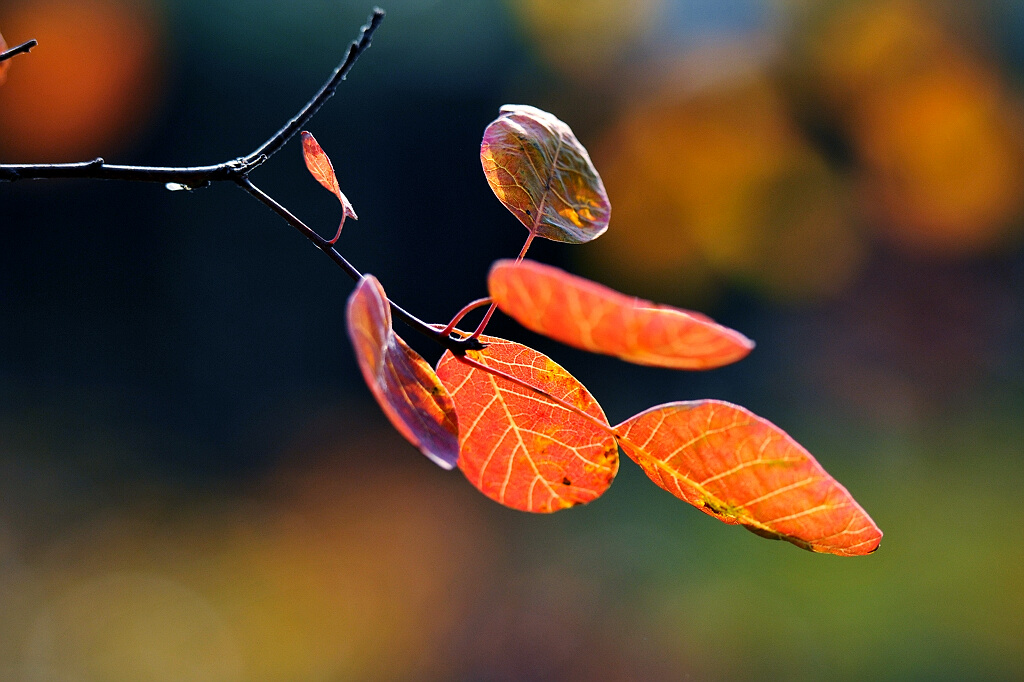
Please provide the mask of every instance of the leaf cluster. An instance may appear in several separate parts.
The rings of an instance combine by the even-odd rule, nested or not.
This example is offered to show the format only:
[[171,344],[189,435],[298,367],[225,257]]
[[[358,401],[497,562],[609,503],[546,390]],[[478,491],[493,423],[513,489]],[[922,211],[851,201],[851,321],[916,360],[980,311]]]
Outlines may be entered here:
[[[570,346],[640,364],[682,370],[707,370],[739,361],[754,348],[751,340],[703,315],[632,297],[524,257],[536,237],[580,245],[600,237],[608,228],[612,209],[604,185],[588,154],[567,125],[550,113],[526,105],[506,105],[484,132],[479,154],[484,174],[496,197],[529,231],[518,258],[494,262],[488,277],[489,298],[470,303],[446,325],[427,325],[391,301],[374,276],[360,274],[335,248],[347,218],[357,219],[354,208],[341,190],[332,162],[310,133],[301,132],[304,161],[314,179],[339,199],[343,216],[332,240],[323,238],[250,181],[248,174],[283,146],[333,93],[385,15],[378,8],[331,78],[295,117],[250,155],[212,166],[176,168],[109,165],[103,159],[65,164],[0,165],[0,180],[67,177],[166,182],[168,189],[193,189],[217,181],[231,181],[277,213],[358,281],[347,303],[347,327],[362,375],[387,418],[408,441],[445,470],[457,467],[484,494],[505,506],[529,512],[553,512],[595,500],[610,486],[618,470],[620,448],[661,488],[725,523],[741,525],[764,537],[786,540],[807,550],[842,555],[867,555],[878,548],[883,533],[848,492],[811,455],[781,429],[741,407],[717,400],[674,402],[650,408],[613,426],[596,400],[578,380],[547,356],[517,342],[483,335],[494,312],[499,309],[525,327]],[[393,331],[393,314],[446,349],[435,370]],[[10,59],[35,47],[34,39],[9,50],[0,35],[0,84],[5,78]],[[466,314],[490,306],[473,333],[457,327]]]
[[[657,485],[724,523],[744,526],[760,536],[788,541],[807,550],[847,556],[869,554],[878,548],[883,533],[848,492],[806,450],[780,428],[741,407],[717,400],[675,402],[652,407],[616,425],[610,424],[596,399],[577,379],[550,358],[523,344],[482,334],[496,308],[529,329],[573,347],[643,365],[686,370],[710,370],[743,359],[754,347],[753,341],[703,315],[632,297],[524,256],[536,236],[568,243],[586,243],[607,231],[612,210],[603,183],[588,154],[567,125],[552,114],[526,105],[506,105],[484,132],[480,153],[483,172],[494,194],[529,231],[519,258],[494,262],[487,281],[490,298],[468,304],[447,326],[431,325],[446,339],[477,342],[477,348],[449,347],[434,370],[394,332],[388,295],[374,276],[364,274],[347,302],[347,325],[361,372],[376,400],[397,430],[431,460],[448,470],[456,467],[484,494],[507,507],[544,514],[591,502],[605,492],[618,472],[620,447]],[[316,180],[340,199],[344,218],[356,214],[340,189],[329,159],[309,133],[302,133],[305,162]],[[466,314],[489,303],[489,310],[473,333],[457,327]]]

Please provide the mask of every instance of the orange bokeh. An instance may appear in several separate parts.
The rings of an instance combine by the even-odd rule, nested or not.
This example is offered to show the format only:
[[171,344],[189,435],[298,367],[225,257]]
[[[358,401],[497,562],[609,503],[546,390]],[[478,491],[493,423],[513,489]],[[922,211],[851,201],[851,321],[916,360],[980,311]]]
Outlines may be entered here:
[[19,57],[17,69],[12,69],[0,97],[0,151],[6,161],[21,162],[69,161],[114,150],[119,139],[138,127],[152,108],[155,99],[159,57],[157,27],[147,3],[110,0],[37,0],[13,4],[0,11],[0,19],[9,32],[39,40],[39,46],[28,56]]
[[882,235],[914,250],[944,253],[971,253],[1004,243],[1024,210],[1024,142],[1020,133],[1020,102],[1008,93],[994,66],[974,54],[924,6],[908,2],[872,3],[850,6],[832,16],[811,41],[809,62],[827,106],[846,130],[863,167],[861,188],[865,211]]
[[733,83],[724,83],[692,93],[671,89],[626,112],[621,121],[611,130],[595,154],[614,205],[612,228],[588,253],[595,268],[625,272],[617,283],[634,292],[678,301],[682,287],[701,287],[700,277],[722,277],[743,281],[777,297],[804,299],[830,295],[842,289],[857,272],[862,259],[862,244],[847,216],[843,189],[839,179],[820,155],[801,136],[789,118],[779,92],[771,82],[756,75]]

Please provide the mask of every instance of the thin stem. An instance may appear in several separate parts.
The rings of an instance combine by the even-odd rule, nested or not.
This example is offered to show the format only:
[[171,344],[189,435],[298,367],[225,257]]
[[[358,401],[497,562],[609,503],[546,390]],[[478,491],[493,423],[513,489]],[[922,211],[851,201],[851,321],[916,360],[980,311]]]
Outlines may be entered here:
[[[497,307],[493,302],[477,328],[470,337],[474,339],[480,336],[486,328]],[[531,230],[519,254],[516,259],[517,263],[523,260],[536,235],[535,231]]]
[[470,312],[491,302],[491,298],[480,298],[468,304],[459,311],[442,331],[445,334],[451,334],[455,329],[457,324]]
[[531,230],[519,254],[516,259],[517,263],[523,260],[537,233]]
[[[235,181],[245,191],[275,212],[329,257],[356,282],[364,276],[336,250],[330,241],[324,239],[285,207],[257,187],[245,176]],[[422,321],[389,299],[392,314],[413,329],[437,343],[458,357],[463,356],[467,350],[480,350],[485,346],[475,338],[453,338],[446,333]]]
[[24,43],[0,53],[0,62],[3,62],[20,54],[27,53],[32,49],[38,45],[38,40],[32,39]]
[[0,181],[64,178],[97,179],[173,183],[187,189],[202,187],[217,181],[238,181],[264,162],[292,138],[332,95],[358,58],[370,45],[374,33],[384,18],[384,10],[375,8],[368,24],[362,27],[359,38],[351,44],[345,58],[317,94],[284,126],[249,155],[214,165],[185,167],[157,167],[108,164],[101,158],[80,162],[53,164],[0,164]]

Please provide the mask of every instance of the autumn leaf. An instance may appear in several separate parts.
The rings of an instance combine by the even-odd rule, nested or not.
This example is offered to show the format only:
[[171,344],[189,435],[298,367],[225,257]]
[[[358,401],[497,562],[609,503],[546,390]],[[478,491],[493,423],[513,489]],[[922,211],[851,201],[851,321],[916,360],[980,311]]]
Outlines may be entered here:
[[313,177],[324,187],[333,193],[339,200],[343,208],[343,215],[335,237],[329,242],[334,243],[338,240],[346,218],[358,219],[353,207],[347,198],[340,189],[331,161],[310,132],[302,131],[301,136],[305,164]]
[[429,458],[443,468],[452,469],[459,458],[458,422],[452,398],[427,362],[393,332],[390,307],[383,289],[373,275],[364,275],[350,296],[347,306],[347,325],[360,369],[368,386],[387,417],[399,432]]
[[469,481],[489,497],[506,506],[529,512],[552,512],[594,500],[609,487],[618,469],[618,449],[603,411],[585,387],[548,357],[521,344],[492,337],[479,337],[487,345],[483,351],[468,351],[465,357],[520,380],[591,416],[590,420],[534,391],[480,369],[472,367],[447,352],[438,365],[438,376],[451,393],[461,419],[459,466]]
[[830,476],[810,454],[781,429],[741,407],[717,400],[671,403],[649,409],[616,426],[621,447],[657,485],[727,524],[741,524],[761,536],[785,540],[810,551],[849,556],[869,554],[877,549],[883,533],[843,486]]
[[598,237],[607,229],[611,207],[603,184],[586,151],[566,124],[550,113],[525,105],[506,105],[500,108],[500,116],[485,129],[480,154],[484,173],[491,188],[499,199],[533,234],[557,241],[583,244]]
[[490,295],[499,308],[527,328],[569,345],[592,352],[612,355],[637,364],[692,370],[709,369],[729,364],[745,357],[755,344],[738,332],[717,324],[702,314],[657,304],[625,295],[586,279],[575,276],[557,268],[532,261],[499,260],[492,266],[488,279]]

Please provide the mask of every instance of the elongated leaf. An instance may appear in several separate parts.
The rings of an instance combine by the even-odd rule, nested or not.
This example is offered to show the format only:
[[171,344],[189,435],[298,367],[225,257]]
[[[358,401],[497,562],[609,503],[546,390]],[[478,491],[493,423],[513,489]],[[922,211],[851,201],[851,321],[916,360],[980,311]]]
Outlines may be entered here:
[[506,105],[500,108],[500,116],[486,128],[481,146],[481,161],[487,181],[497,197],[532,233],[552,240],[573,243],[585,243],[598,237],[607,229],[610,213],[610,204],[603,184],[586,151],[566,124],[550,113],[525,105]]
[[[451,393],[461,420],[459,466],[469,481],[489,497],[506,506],[529,512],[552,512],[596,499],[609,487],[618,469],[618,449],[609,429],[603,428],[569,409],[508,380],[465,364],[448,352],[438,364],[438,376]],[[604,425],[608,423],[601,408],[584,386],[549,358],[521,344],[492,337],[480,337],[488,345],[484,350],[466,352],[469,358],[528,383],[573,406]]]
[[383,289],[374,276],[365,275],[357,285],[347,303],[347,320],[348,330],[363,377],[385,414],[400,433],[434,462],[446,469],[453,469],[458,459],[458,423],[453,400],[428,363],[393,332],[390,308]]
[[347,216],[357,220],[358,218],[350,202],[340,189],[332,163],[310,132],[302,131],[301,136],[304,160],[307,167],[312,176],[324,187],[333,193],[339,200],[343,208],[343,216],[336,235],[331,243],[337,241]]
[[596,283],[534,261],[499,260],[492,266],[488,280],[490,295],[499,308],[527,328],[569,345],[592,352],[607,354],[638,364],[690,370],[710,369],[732,363],[746,356],[755,344],[740,333],[715,323],[704,315],[657,304],[622,294]]
[[741,524],[761,536],[785,540],[811,551],[850,556],[869,554],[877,549],[883,533],[843,486],[833,479],[809,453],[778,427],[738,406],[719,401],[708,400],[665,404],[638,414],[616,427],[624,451],[661,487],[727,524]]

